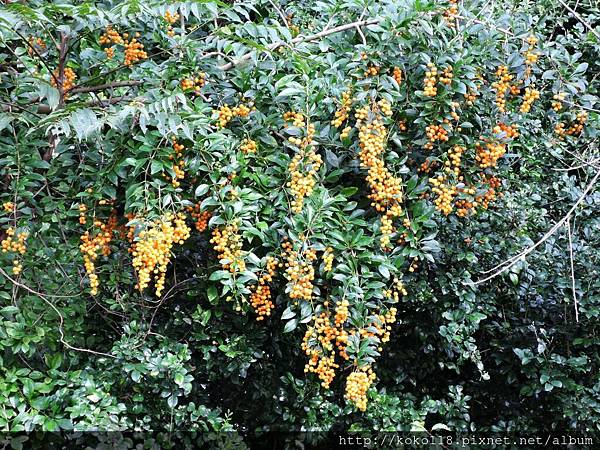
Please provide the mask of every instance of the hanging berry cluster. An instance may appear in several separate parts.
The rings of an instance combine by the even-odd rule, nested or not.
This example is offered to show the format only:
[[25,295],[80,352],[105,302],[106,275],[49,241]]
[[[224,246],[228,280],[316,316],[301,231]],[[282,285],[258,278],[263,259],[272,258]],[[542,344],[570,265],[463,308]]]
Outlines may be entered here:
[[51,77],[51,83],[53,87],[58,88],[57,79],[61,85],[60,90],[65,93],[64,96],[66,99],[68,96],[67,92],[74,87],[77,76],[73,69],[65,67],[63,71],[63,75],[62,82],[59,78],[60,74],[57,68],[53,73],[53,77]]
[[297,300],[300,299],[308,301],[312,300],[313,286],[315,275],[313,264],[317,257],[315,249],[307,249],[303,251],[295,251],[291,242],[285,239],[282,245],[285,262],[281,264],[285,266],[285,277],[288,281],[288,287],[286,291],[291,299]]
[[160,297],[164,288],[166,273],[171,257],[172,248],[176,244],[182,245],[190,237],[190,230],[185,221],[185,215],[181,213],[177,214],[169,213],[144,227],[139,233],[131,248],[133,259],[132,264],[137,275],[138,281],[137,287],[141,292],[148,287],[153,277],[155,284],[155,295]]
[[[17,255],[24,255],[26,252],[26,241],[30,233],[23,231],[17,233],[13,227],[9,227],[6,231],[6,238],[0,242],[0,248],[3,253],[13,254],[13,262],[12,273],[15,275],[19,275],[22,271],[23,267]],[[4,204],[4,208],[7,208],[8,202]]]
[[239,223],[236,221],[219,228],[215,228],[212,233],[212,237],[210,241],[214,246],[214,250],[218,253],[219,260],[224,270],[228,270],[232,273],[238,273],[244,271],[246,267],[242,247],[242,240],[239,231]]
[[201,90],[206,84],[206,73],[200,72],[194,77],[182,79],[180,83],[183,91],[193,91],[196,95],[200,94]]
[[[380,244],[383,249],[387,248],[390,243],[390,237],[393,232],[393,220],[403,214],[401,205],[403,199],[401,179],[394,176],[386,166],[384,156],[386,146],[387,132],[380,113],[390,117],[392,113],[390,104],[385,100],[381,100],[377,103],[378,108],[370,110],[363,108],[356,110],[357,121],[356,125],[359,130],[359,155],[361,167],[368,170],[367,180],[371,192],[369,196],[372,205],[381,215],[381,231]],[[366,118],[370,119],[363,123]]]
[[249,139],[245,139],[241,142],[240,146],[240,150],[245,154],[251,154],[256,153],[257,149],[257,145],[256,141]]
[[[185,173],[184,169],[186,164],[183,158],[183,151],[185,150],[185,146],[179,143],[176,137],[172,137],[172,145],[174,152],[173,154],[169,155],[169,159],[173,161],[172,169],[173,171],[173,175],[171,179],[171,183],[174,188],[177,188],[181,185],[180,180],[183,180],[185,177]],[[165,175],[165,177],[168,181],[169,176]]]
[[274,306],[272,299],[271,289],[269,283],[272,282],[278,263],[276,259],[272,257],[267,257],[266,268],[259,278],[257,284],[251,287],[250,303],[257,315],[257,321],[263,320],[270,315]]
[[457,7],[458,0],[449,0],[449,6],[444,12],[443,16],[446,23],[449,27],[456,27],[456,18],[458,15],[458,5]]
[[221,106],[216,112],[218,117],[218,126],[221,128],[225,128],[234,117],[244,118],[248,117],[253,108],[241,103],[240,105],[233,107],[226,105]]
[[291,209],[296,214],[301,212],[304,204],[304,199],[312,194],[316,181],[317,174],[322,164],[322,157],[315,152],[314,138],[315,126],[299,112],[286,112],[283,117],[286,122],[291,122],[296,127],[304,130],[304,138],[299,138],[292,136],[289,138],[289,142],[298,147],[298,151],[292,159],[288,167],[291,179],[287,184],[292,196]]
[[193,221],[195,227],[198,232],[204,232],[208,226],[208,222],[212,215],[211,211],[201,211],[201,203],[197,203],[192,206],[188,206],[186,209],[190,215]]
[[168,24],[167,31],[167,35],[170,37],[174,36],[175,33],[172,26],[175,23],[180,19],[180,16],[178,12],[172,13],[168,10],[167,10],[164,15],[164,19]]
[[[111,252],[110,244],[113,238],[113,234],[117,225],[117,218],[114,211],[106,222],[96,219],[93,220],[93,226],[92,233],[87,229],[81,237],[80,251],[84,260],[84,266],[90,282],[90,291],[91,295],[97,295],[99,284],[98,276],[95,271],[95,262],[100,254],[105,256],[109,256]],[[85,216],[81,216],[82,209],[80,204],[80,223],[85,222]]]

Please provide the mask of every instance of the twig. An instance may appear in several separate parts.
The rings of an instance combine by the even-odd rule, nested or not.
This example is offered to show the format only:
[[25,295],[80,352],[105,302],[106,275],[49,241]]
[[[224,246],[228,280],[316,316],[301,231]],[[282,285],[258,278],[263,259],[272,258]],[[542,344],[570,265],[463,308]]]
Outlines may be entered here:
[[579,317],[577,297],[576,294],[575,279],[574,262],[573,255],[572,236],[570,222],[570,218],[566,222],[567,231],[569,243],[570,264],[571,270],[572,292],[575,314],[575,319],[578,324],[579,321]]
[[569,6],[562,0],[558,0],[572,15],[584,25],[600,40],[600,33],[599,33],[580,15],[573,9]]
[[474,286],[483,283],[492,279],[505,272],[515,265],[519,260],[523,259],[543,243],[559,229],[571,215],[591,190],[600,176],[600,169],[591,181],[587,186],[582,194],[579,198],[563,218],[556,223],[538,242],[518,254],[499,264],[484,273],[494,272],[492,274],[475,282],[468,282],[464,284]]
[[142,84],[142,80],[127,80],[125,81],[119,81],[87,87],[75,87],[67,91],[69,93],[87,93],[100,91],[108,89],[116,88],[121,87],[127,87],[136,86]]
[[[39,297],[49,306],[55,311],[59,318],[59,326],[60,342],[68,348],[72,350],[77,351],[94,354],[100,356],[111,357],[109,358],[117,359],[115,356],[107,353],[99,352],[90,349],[75,347],[66,342],[63,328],[64,322],[64,318],[55,305],[46,298],[46,295],[36,291],[10,277],[1,267],[0,269],[0,273],[15,285]],[[52,297],[69,297],[67,296],[56,296],[52,295]]]
[[[313,41],[332,34],[344,31],[361,26],[371,25],[379,23],[382,19],[378,18],[373,18],[371,19],[361,20],[346,24],[326,30],[320,32],[309,36],[300,36],[292,39],[291,44],[299,44],[305,42]],[[234,61],[218,67],[225,72],[226,71],[248,60],[252,57],[253,52],[250,52],[243,55],[238,59]],[[275,42],[277,43],[272,43],[266,46],[266,51],[273,51],[285,44],[282,42]]]

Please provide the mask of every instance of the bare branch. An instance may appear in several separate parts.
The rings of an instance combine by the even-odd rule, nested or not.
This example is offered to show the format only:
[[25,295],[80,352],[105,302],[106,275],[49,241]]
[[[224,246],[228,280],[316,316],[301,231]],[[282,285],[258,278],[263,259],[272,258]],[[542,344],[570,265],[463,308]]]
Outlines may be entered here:
[[579,321],[578,303],[577,300],[575,282],[575,276],[573,255],[572,236],[570,222],[570,217],[566,222],[567,231],[569,243],[570,265],[571,270],[572,292],[575,314],[575,319],[578,324]]
[[600,33],[599,33],[580,15],[573,9],[569,6],[562,0],[558,0],[571,14],[585,26],[600,40]]

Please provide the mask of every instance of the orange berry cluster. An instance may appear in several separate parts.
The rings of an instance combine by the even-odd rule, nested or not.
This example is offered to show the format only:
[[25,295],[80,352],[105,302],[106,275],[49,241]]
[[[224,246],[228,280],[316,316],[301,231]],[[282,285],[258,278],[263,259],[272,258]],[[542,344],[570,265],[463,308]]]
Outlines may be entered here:
[[[426,126],[426,134],[429,140],[429,143],[425,144],[424,148],[429,150],[433,148],[433,145],[436,141],[445,142],[449,140],[449,133],[447,129],[441,124],[433,124]],[[444,121],[446,125],[449,125],[449,120],[445,119]]]
[[322,158],[314,151],[314,142],[315,126],[307,121],[305,125],[303,117],[300,113],[291,112],[284,114],[285,121],[292,121],[295,127],[301,126],[305,128],[305,136],[301,139],[293,136],[289,138],[289,142],[301,148],[292,159],[288,167],[290,173],[291,179],[287,184],[292,196],[291,209],[296,214],[301,212],[304,202],[304,198],[312,194],[316,181],[317,173],[322,164]]
[[[129,67],[139,61],[146,59],[148,57],[147,53],[143,50],[144,46],[141,42],[139,42],[135,37],[130,40],[125,40],[124,59],[124,64]],[[139,33],[136,33],[136,37],[139,37]]]
[[317,258],[315,249],[308,249],[302,252],[295,251],[291,242],[286,240],[282,243],[283,253],[285,257],[285,262],[281,265],[286,267],[285,273],[285,277],[288,281],[289,291],[289,297],[294,300],[299,299],[310,301],[312,297],[313,287],[313,281],[315,277],[315,273],[313,263]]
[[587,112],[582,111],[577,114],[575,122],[567,129],[565,129],[565,125],[563,122],[559,122],[555,127],[555,133],[559,135],[561,138],[565,135],[578,135],[582,132],[586,122],[587,122],[588,116]]
[[256,153],[257,149],[257,145],[256,141],[249,139],[245,139],[241,142],[240,146],[240,150],[245,154],[249,154]]
[[13,211],[15,206],[13,202],[7,201],[8,202],[4,202],[2,206],[5,212],[11,212]]
[[[77,77],[75,72],[70,67],[65,67],[63,73],[63,77],[61,89],[64,92],[68,91],[74,87],[74,83]],[[54,75],[51,80],[52,87],[58,88],[57,81],[59,77],[59,71],[57,68],[53,73]],[[65,94],[65,98],[68,96]]]
[[171,37],[174,36],[175,33],[173,29],[172,25],[180,19],[180,16],[178,12],[172,13],[167,10],[164,16],[165,21],[169,24],[167,30],[167,35]]
[[278,264],[276,259],[272,257],[268,257],[267,260],[265,272],[259,277],[257,285],[251,287],[250,303],[257,314],[257,321],[264,320],[265,316],[270,316],[271,311],[274,307],[272,300],[272,296],[270,287],[268,283],[272,282],[273,278],[275,274],[275,270]]
[[525,113],[529,112],[533,103],[540,98],[540,92],[532,86],[533,87],[526,87],[523,102],[520,108],[520,112]]
[[562,93],[555,94],[553,97],[552,105],[552,109],[556,112],[558,112],[562,109],[563,105],[562,103],[564,100],[566,96],[566,94],[561,92]]
[[333,253],[333,249],[331,247],[327,247],[322,257],[323,259],[324,269],[326,272],[330,272],[332,270],[334,257]]
[[476,144],[476,160],[481,168],[486,168],[495,167],[499,158],[501,158],[506,152],[506,145],[502,143],[498,142],[486,142]]
[[489,185],[489,187],[485,194],[475,197],[474,206],[480,206],[485,209],[489,208],[489,204],[496,200],[498,196],[502,196],[502,194],[496,190],[501,186],[501,180],[493,175],[489,177],[484,177],[483,182]]
[[492,129],[495,134],[504,134],[507,139],[513,139],[518,137],[519,135],[518,129],[518,125],[508,125],[501,122]]
[[401,85],[403,77],[402,72],[402,70],[398,67],[397,66],[393,68],[393,71],[392,76],[399,86],[400,85]]
[[472,106],[474,103],[478,95],[477,91],[473,90],[474,89],[469,89],[468,93],[463,94],[465,101],[465,102],[468,106]]
[[180,83],[183,90],[185,91],[194,90],[195,94],[199,94],[202,88],[206,83],[206,73],[200,72],[196,77],[183,79]]
[[380,69],[378,66],[374,65],[370,65],[364,73],[364,77],[375,76],[379,74]]
[[[390,237],[393,232],[393,219],[400,216],[402,212],[401,204],[403,199],[401,178],[394,177],[385,164],[383,157],[385,150],[385,141],[387,137],[387,130],[379,117],[368,123],[363,124],[360,119],[356,122],[359,129],[359,145],[360,149],[359,156],[362,168],[368,169],[367,181],[370,187],[371,192],[368,197],[372,200],[371,204],[378,212],[383,213],[381,220],[381,231],[380,244],[383,249],[387,248],[390,242]],[[360,115],[358,110],[356,116],[361,118],[365,115],[363,110]]]
[[456,25],[455,21],[456,17],[458,14],[458,5],[457,7],[458,0],[449,0],[449,7],[444,12],[444,18],[446,23],[449,27],[453,27]]
[[[309,326],[303,338],[302,349],[308,357],[308,361],[305,366],[304,373],[316,373],[321,381],[321,385],[327,389],[335,377],[335,369],[339,368],[339,364],[335,363],[335,353],[334,344],[339,354],[344,360],[348,360],[349,357],[346,352],[346,347],[348,339],[348,334],[343,328],[349,316],[348,308],[349,304],[348,300],[343,300],[336,307],[334,319],[334,323],[332,325],[329,311],[321,313],[319,316],[314,316],[314,324]],[[325,306],[328,306],[329,302],[325,302]]]
[[457,194],[457,190],[456,186],[449,184],[447,178],[444,176],[440,175],[434,178],[430,178],[429,181],[432,185],[432,192],[437,195],[434,201],[435,207],[446,216],[450,214],[453,208],[452,203]]
[[32,57],[37,53],[43,53],[46,49],[46,45],[44,41],[39,37],[35,39],[32,35],[28,39],[29,46],[28,47],[28,54],[31,58]]
[[334,127],[338,128],[348,119],[350,110],[351,110],[353,101],[352,95],[350,91],[346,91],[342,93],[342,99],[340,107],[336,110],[335,114],[335,118],[330,122]]
[[124,40],[122,36],[115,30],[108,26],[104,34],[100,37],[99,42],[102,45],[106,45],[111,46],[104,49],[104,51],[108,59],[112,59],[114,56],[115,49],[113,44],[117,44],[120,45],[124,44]]
[[248,116],[251,112],[251,108],[243,104],[241,104],[232,108],[227,105],[223,105],[217,110],[218,118],[218,124],[220,128],[226,127],[230,121],[237,117],[244,118]]
[[495,73],[497,80],[492,84],[492,88],[496,91],[496,104],[501,112],[506,112],[506,93],[511,87],[510,82],[513,78],[513,75],[510,74],[507,66],[503,65],[499,66]]
[[433,97],[437,95],[437,88],[436,86],[437,82],[437,76],[438,74],[436,66],[432,63],[427,63],[427,69],[425,73],[424,86],[424,95],[429,97]]
[[140,231],[136,241],[132,244],[133,266],[138,278],[137,288],[142,291],[149,285],[153,275],[155,283],[155,295],[160,297],[164,288],[166,273],[170,261],[172,249],[175,244],[181,245],[190,237],[190,230],[185,221],[185,215],[181,213],[177,214],[169,213]]
[[[184,168],[186,164],[183,158],[183,151],[185,150],[185,146],[179,143],[175,137],[172,137],[172,145],[174,150],[174,154],[170,155],[169,159],[174,160],[172,168],[174,173],[174,175],[171,180],[171,183],[174,188],[177,188],[181,185],[180,180],[183,180],[185,177],[185,173]],[[166,179],[170,178],[166,175],[164,175]]]
[[194,225],[197,231],[203,232],[207,229],[209,220],[212,216],[212,213],[209,211],[201,211],[201,203],[197,203],[192,206],[189,206],[186,208],[191,217],[194,222]]
[[97,295],[99,284],[98,276],[95,272],[95,263],[100,253],[105,256],[111,255],[110,243],[113,237],[113,233],[117,225],[117,218],[115,213],[113,212],[106,223],[99,220],[94,220],[93,225],[97,228],[97,232],[91,234],[87,229],[81,237],[80,251],[84,260],[84,266],[90,282],[90,291],[91,295]]
[[376,377],[370,366],[364,366],[350,373],[347,379],[345,389],[345,398],[356,406],[357,409],[364,412],[367,406],[367,392]]
[[[3,253],[12,253],[24,255],[26,251],[26,246],[25,242],[29,235],[29,232],[24,232],[16,233],[14,227],[9,227],[6,232],[6,238],[0,242],[0,248]],[[12,273],[15,275],[19,275],[22,271],[23,267],[20,261],[16,257],[13,261]]]
[[88,208],[87,207],[85,204],[81,204],[78,206],[79,214],[79,222],[81,225],[85,225],[87,223],[86,214]]
[[239,226],[237,221],[222,227],[214,229],[212,233],[212,237],[210,243],[214,244],[214,249],[218,254],[219,260],[224,270],[228,270],[232,273],[243,272],[246,267],[244,257],[242,250],[242,239],[239,233]]
[[453,77],[453,70],[452,66],[447,66],[439,77],[439,82],[445,85],[450,85],[452,81]]

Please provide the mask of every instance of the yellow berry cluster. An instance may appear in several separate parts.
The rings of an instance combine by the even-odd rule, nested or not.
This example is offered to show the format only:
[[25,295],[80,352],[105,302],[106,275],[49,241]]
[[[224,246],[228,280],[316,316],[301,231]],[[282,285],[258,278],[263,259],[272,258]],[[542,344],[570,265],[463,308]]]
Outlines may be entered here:
[[[177,137],[172,137],[172,145],[174,152],[173,154],[169,155],[169,159],[173,161],[172,169],[174,174],[171,180],[171,183],[174,188],[177,188],[181,185],[180,180],[183,180],[185,177],[185,173],[184,169],[186,164],[185,160],[183,158],[183,151],[185,150],[185,146],[177,141]],[[168,175],[164,175],[165,179],[171,178]]]
[[335,111],[335,118],[330,122],[334,127],[338,128],[348,119],[350,110],[351,110],[353,101],[352,94],[349,90],[342,93],[342,98],[340,107]]
[[437,67],[432,63],[427,63],[427,69],[425,73],[424,86],[424,95],[429,97],[433,97],[437,95],[437,86],[436,88],[437,80],[437,74],[438,76]]
[[475,158],[481,168],[486,168],[495,167],[498,161],[506,152],[506,146],[504,143],[496,142],[484,142],[476,144],[476,156]]
[[531,74],[532,69],[531,66],[537,63],[539,57],[539,53],[535,51],[535,47],[538,41],[538,40],[533,34],[527,38],[528,48],[524,54],[526,67],[525,78],[528,78]]
[[251,111],[251,107],[241,104],[232,108],[227,105],[223,105],[217,110],[218,118],[218,124],[220,128],[226,127],[230,121],[237,117],[243,118],[248,117]]
[[239,223],[236,221],[222,227],[214,229],[212,233],[212,237],[210,241],[214,246],[214,250],[218,253],[218,257],[223,269],[228,270],[232,273],[236,273],[244,271],[246,267],[242,247],[242,239],[239,233]]
[[240,146],[240,150],[245,154],[249,154],[256,153],[257,149],[257,145],[256,141],[249,139],[245,139],[241,142]]
[[364,111],[357,111],[357,126],[359,130],[359,145],[360,149],[359,156],[362,168],[366,168],[368,172],[366,179],[370,187],[370,194],[371,204],[378,212],[382,213],[381,222],[381,231],[380,244],[383,249],[387,248],[390,242],[390,237],[393,232],[393,219],[400,216],[402,212],[401,204],[403,199],[401,179],[394,176],[385,165],[384,154],[387,131],[382,121],[378,118],[363,124],[361,119],[365,116]]
[[259,277],[257,285],[251,287],[250,303],[257,315],[257,321],[264,320],[265,316],[270,316],[271,311],[274,307],[271,291],[269,284],[275,275],[275,270],[278,264],[276,259],[272,257],[268,257],[264,273]]
[[446,216],[451,213],[453,208],[452,203],[457,194],[457,189],[455,185],[450,184],[445,176],[439,175],[439,176],[430,178],[429,181],[432,185],[432,192],[437,195],[434,201],[435,207]]
[[200,72],[196,77],[183,79],[180,83],[183,90],[186,91],[194,90],[195,94],[199,94],[202,88],[206,83],[206,73]]
[[347,379],[345,389],[345,398],[356,406],[357,409],[364,412],[367,406],[367,392],[376,377],[370,366],[364,366],[350,373]]
[[529,112],[533,103],[540,98],[540,92],[532,86],[533,87],[527,87],[525,90],[524,98],[520,108],[520,112],[525,113]]
[[81,225],[85,225],[87,223],[86,214],[88,207],[83,203],[78,206],[79,214],[79,222]]
[[465,150],[465,148],[459,145],[455,145],[453,148],[448,151],[448,155],[449,159],[445,164],[446,172],[453,172],[457,179],[460,174],[460,167],[462,156]]
[[[6,238],[0,242],[0,248],[3,253],[11,253],[24,255],[26,251],[26,246],[25,242],[29,235],[29,232],[24,232],[16,233],[14,227],[9,227],[6,232]],[[22,271],[23,267],[21,262],[16,257],[13,261],[12,273],[15,275],[19,275]]]
[[496,91],[496,103],[501,113],[506,111],[506,91],[512,88],[510,83],[514,76],[510,74],[507,66],[503,65],[499,66],[495,73],[497,80],[492,84],[492,88]]
[[201,211],[201,203],[197,203],[192,206],[189,206],[186,208],[192,219],[194,221],[194,225],[197,231],[203,232],[207,229],[209,220],[212,216],[212,213],[209,211]]
[[566,94],[561,92],[562,93],[555,94],[553,97],[552,105],[552,109],[556,112],[558,112],[562,109],[563,105],[562,101],[563,102],[566,96]]
[[13,211],[15,206],[13,202],[7,201],[8,202],[4,202],[2,206],[5,212],[11,212]]
[[165,13],[164,17],[165,21],[169,24],[167,30],[167,35],[171,37],[174,36],[175,33],[173,29],[172,25],[180,19],[180,16],[178,12],[172,13],[167,10]]
[[[77,77],[75,72],[70,67],[65,67],[63,73],[63,77],[61,89],[64,92],[68,91],[74,87],[75,83],[74,83]],[[57,68],[53,73],[54,75],[51,80],[52,87],[58,88],[57,81],[59,77],[59,71]],[[65,94],[65,98],[68,96]]]
[[393,281],[393,285],[390,289],[386,289],[384,292],[385,297],[394,301],[394,302],[398,302],[401,296],[406,296],[407,292],[404,283],[399,279],[396,276]]
[[370,65],[364,73],[364,77],[375,76],[379,74],[380,69],[378,66],[374,65]]
[[452,81],[453,77],[453,70],[452,66],[447,66],[439,77],[439,82],[445,85],[450,85]]
[[293,122],[294,126],[305,128],[304,138],[298,138],[293,136],[289,138],[289,142],[299,147],[299,151],[292,159],[288,167],[291,179],[287,184],[292,196],[291,209],[296,214],[301,212],[304,204],[304,198],[312,194],[316,181],[317,174],[322,164],[322,158],[314,151],[314,142],[315,126],[307,120],[305,124],[303,114],[291,112],[284,114],[284,120]]
[[190,237],[190,230],[185,221],[185,215],[181,213],[177,214],[168,213],[140,231],[136,241],[132,244],[133,266],[138,278],[137,288],[142,291],[150,284],[152,277],[154,277],[156,297],[160,297],[164,288],[166,273],[170,261],[172,249],[175,244],[181,245]]
[[84,266],[90,282],[90,291],[91,295],[97,295],[99,284],[98,276],[95,272],[95,263],[100,253],[105,256],[109,255],[111,251],[110,247],[110,243],[113,237],[113,233],[117,225],[117,218],[114,212],[106,222],[99,220],[94,220],[93,224],[96,229],[93,233],[86,231],[81,237],[80,251],[84,260]]
[[285,266],[285,277],[288,281],[289,289],[289,297],[294,300],[301,299],[308,301],[312,300],[313,284],[315,273],[313,263],[317,258],[316,252],[313,248],[300,252],[294,250],[291,242],[286,240],[282,243],[283,253],[286,261],[280,265]]
[[331,247],[327,247],[322,257],[323,259],[324,269],[326,272],[330,272],[332,270],[334,257],[333,253],[333,249]]

